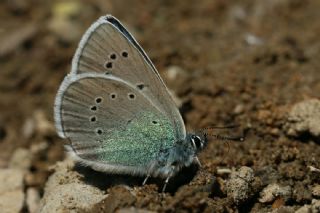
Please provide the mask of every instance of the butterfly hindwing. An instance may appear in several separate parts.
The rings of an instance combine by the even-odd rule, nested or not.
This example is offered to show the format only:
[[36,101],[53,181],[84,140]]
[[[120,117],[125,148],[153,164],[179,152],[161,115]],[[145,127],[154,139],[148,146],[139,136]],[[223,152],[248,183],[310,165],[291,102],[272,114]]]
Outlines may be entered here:
[[57,95],[55,107],[55,116],[57,128],[60,135],[71,140],[71,146],[76,156],[86,162],[95,162],[95,165],[101,165],[101,170],[121,172],[123,167],[123,173],[135,171],[141,171],[137,173],[147,173],[144,169],[155,159],[160,150],[172,147],[175,141],[175,135],[172,124],[156,107],[145,95],[131,85],[116,77],[108,76],[101,74],[85,73],[87,74],[71,75],[66,77]]
[[117,19],[112,16],[108,15],[102,17],[89,28],[83,37],[73,59],[71,75],[75,75],[85,73],[98,73],[117,77],[130,84],[146,96],[155,105],[158,110],[163,112],[165,116],[169,118],[174,128],[176,140],[185,139],[185,128],[182,118],[159,74],[148,57],[140,46],[133,37]]

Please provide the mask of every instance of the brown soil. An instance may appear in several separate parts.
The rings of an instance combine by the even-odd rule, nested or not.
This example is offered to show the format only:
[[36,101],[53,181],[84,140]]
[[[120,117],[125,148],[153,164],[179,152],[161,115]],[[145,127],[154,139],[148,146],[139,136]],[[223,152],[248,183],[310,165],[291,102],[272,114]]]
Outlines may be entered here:
[[[320,175],[309,171],[309,166],[320,168],[320,148],[318,139],[305,134],[297,138],[291,138],[285,135],[284,124],[287,113],[293,104],[311,98],[319,98],[320,90],[320,39],[320,1],[316,0],[225,1],[221,0],[211,1],[171,0],[159,1],[134,1],[112,0],[107,2],[98,0],[81,2],[80,12],[71,17],[72,21],[78,25],[81,33],[98,17],[107,13],[111,13],[126,24],[146,51],[169,87],[182,101],[181,111],[185,119],[187,129],[198,129],[213,125],[239,124],[246,131],[246,141],[230,143],[230,148],[224,143],[218,140],[211,140],[206,148],[199,156],[202,165],[201,169],[190,168],[183,171],[170,183],[168,191],[165,196],[157,191],[162,185],[161,180],[151,180],[149,184],[141,187],[140,180],[127,179],[126,183],[134,187],[135,196],[124,187],[100,185],[110,195],[105,201],[97,205],[92,212],[100,212],[102,208],[109,212],[128,206],[164,212],[250,212],[267,212],[285,205],[295,208],[311,203],[313,196],[310,191],[310,187],[320,184]],[[63,148],[63,140],[57,136],[53,128],[53,104],[56,92],[62,79],[69,71],[72,58],[81,35],[77,33],[77,29],[68,31],[68,38],[51,29],[50,24],[54,16],[53,8],[58,1],[44,1],[28,0],[26,5],[23,0],[0,2],[0,112],[0,167],[7,167],[14,150],[20,147],[31,149],[44,143],[48,145],[34,154],[26,187],[34,186],[42,193],[45,182],[49,174],[48,167],[64,157]],[[224,181],[228,179],[228,175],[218,173],[218,168],[239,168],[245,165],[253,169],[256,183],[252,185],[252,196],[240,203],[235,203],[226,193]],[[292,187],[292,194],[288,200],[278,199],[270,203],[259,203],[259,192],[267,185],[275,182]],[[184,72],[173,81],[167,76],[167,70],[173,66],[179,66]]]

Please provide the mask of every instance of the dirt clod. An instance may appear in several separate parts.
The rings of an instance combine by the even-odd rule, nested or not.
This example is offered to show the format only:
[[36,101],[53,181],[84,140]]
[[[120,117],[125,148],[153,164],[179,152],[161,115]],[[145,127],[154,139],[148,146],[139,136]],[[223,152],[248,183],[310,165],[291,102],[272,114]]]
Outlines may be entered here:
[[64,211],[71,211],[90,210],[93,206],[95,204],[99,202],[105,198],[104,193],[95,187],[84,183],[80,180],[81,176],[77,173],[71,170],[73,168],[73,164],[69,161],[65,161],[56,165],[54,169],[55,171],[46,184],[45,192],[40,204],[39,211],[44,213]]
[[23,191],[24,184],[23,182],[23,178],[24,176],[23,171],[16,169],[0,169],[0,208],[2,212],[7,213],[15,212],[19,212],[22,210],[24,203],[25,195]]
[[286,200],[291,197],[292,191],[291,187],[289,186],[281,186],[275,183],[269,185],[261,191],[260,195],[259,202],[264,203],[271,202],[280,197],[285,200]]
[[227,182],[226,185],[227,193],[228,197],[232,198],[235,203],[238,204],[242,203],[248,200],[252,195],[252,190],[251,190],[253,179],[254,181],[254,173],[252,169],[248,167],[242,167],[237,171],[233,171],[230,178]]
[[287,120],[287,134],[291,136],[298,136],[304,133],[308,133],[315,137],[319,137],[320,135],[320,101],[316,99],[310,99],[312,100],[307,100],[296,104],[294,105],[289,113]]
[[315,186],[312,188],[312,195],[315,197],[320,198],[320,185],[319,184]]
[[312,200],[312,203],[309,205],[305,205],[297,210],[295,213],[316,213],[320,212],[320,200]]

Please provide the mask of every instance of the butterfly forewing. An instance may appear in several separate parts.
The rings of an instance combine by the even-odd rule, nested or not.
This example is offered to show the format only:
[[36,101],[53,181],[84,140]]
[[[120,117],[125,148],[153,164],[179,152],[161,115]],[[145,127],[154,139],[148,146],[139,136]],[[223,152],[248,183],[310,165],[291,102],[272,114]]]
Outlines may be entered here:
[[175,137],[177,140],[185,138],[185,129],[182,118],[169,93],[161,78],[151,62],[139,45],[126,29],[121,24],[118,20],[111,16],[102,17],[90,27],[81,40],[73,61],[71,74],[74,75],[85,73],[99,73],[108,76],[114,76],[119,78],[128,83],[145,95],[155,107],[167,117],[173,125],[175,133]]
[[160,150],[167,149],[173,146],[175,142],[174,128],[169,120],[145,97],[143,93],[136,89],[119,78],[95,74],[82,74],[74,76],[68,76],[64,81],[62,85],[64,92],[58,94],[55,112],[56,121],[58,120],[57,128],[61,134],[70,139],[72,148],[77,156],[84,160],[103,164],[105,166],[104,170],[113,165],[130,167],[135,168],[146,168],[151,161],[155,160]]

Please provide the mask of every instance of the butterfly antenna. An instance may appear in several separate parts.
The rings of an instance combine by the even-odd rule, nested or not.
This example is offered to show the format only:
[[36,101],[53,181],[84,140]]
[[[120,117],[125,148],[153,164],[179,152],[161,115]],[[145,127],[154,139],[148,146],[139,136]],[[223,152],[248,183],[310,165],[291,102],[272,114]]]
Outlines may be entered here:
[[230,124],[232,125],[220,126],[216,126],[212,125],[214,126],[209,126],[203,129],[204,130],[220,129],[229,129],[238,128],[241,126],[238,124]]
[[219,140],[228,141],[234,141],[243,142],[245,140],[244,136],[225,136],[217,134],[211,134],[213,135],[209,135]]
[[[216,129],[220,130],[227,129],[233,129],[238,128],[241,126],[237,124],[232,124],[234,125],[218,126],[211,126],[201,129],[200,128],[200,133],[204,136],[207,141],[208,137],[209,136],[215,138],[215,139],[224,141],[227,145],[228,149],[227,148],[227,153],[231,152],[230,151],[230,141],[234,141],[243,142],[245,139],[245,132],[243,131],[241,135],[242,136],[230,136],[218,134],[210,134],[209,131],[212,130]],[[227,155],[224,155],[224,156],[221,161],[223,162],[225,159]]]
[[226,136],[218,134],[209,134],[210,129],[211,130],[218,129],[233,129],[238,128],[241,126],[237,124],[231,124],[233,125],[219,126],[211,126],[201,129],[200,131],[205,138],[207,138],[209,136],[213,137],[219,140],[240,141],[238,142],[241,142],[245,140],[245,133],[243,130],[241,136]]

